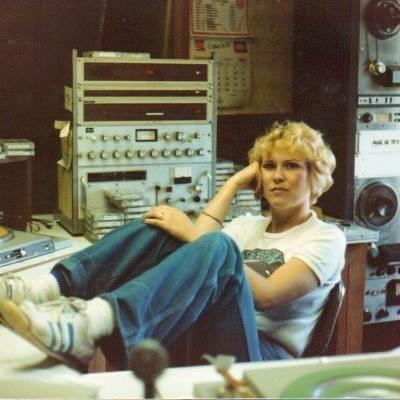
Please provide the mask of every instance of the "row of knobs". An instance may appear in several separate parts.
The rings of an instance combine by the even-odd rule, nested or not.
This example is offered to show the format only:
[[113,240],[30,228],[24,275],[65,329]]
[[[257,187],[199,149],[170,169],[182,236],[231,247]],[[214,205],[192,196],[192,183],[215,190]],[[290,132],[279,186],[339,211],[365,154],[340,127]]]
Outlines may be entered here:
[[[375,315],[375,319],[378,320],[389,317],[389,312],[387,309],[383,308],[382,308],[378,310]],[[369,322],[372,320],[373,316],[372,312],[366,309],[363,313],[363,318],[364,322]]]
[[[156,149],[149,150],[148,152],[144,150],[139,150],[136,152],[136,156],[142,159],[148,156],[152,158],[156,158],[160,156],[167,158],[172,156],[173,157],[180,157],[184,156],[189,157],[198,156],[202,156],[206,153],[203,148],[194,150],[189,148],[184,150],[180,149],[171,150],[165,149],[160,151]],[[120,159],[125,156],[125,158],[129,159],[133,159],[135,156],[135,152],[130,150],[123,152],[116,150],[112,152],[102,151],[98,153],[94,151],[87,152],[87,158],[90,160],[95,160],[99,158],[105,160],[111,157],[114,159]],[[82,154],[79,155],[82,157]]]
[[[174,139],[178,141],[187,141],[192,139],[199,139],[201,135],[197,132],[192,134],[188,134],[184,132],[174,132],[172,133],[167,133],[163,134],[163,138],[166,142]],[[119,142],[123,140],[130,141],[132,140],[132,136],[128,134],[129,135],[118,135],[110,136],[106,135],[96,136],[95,134],[91,134],[86,137],[95,143],[98,139],[104,142],[110,141]],[[80,139],[84,139],[81,136]]]
[[386,274],[388,275],[392,275],[396,273],[396,272],[400,274],[400,266],[397,267],[393,265],[389,265],[385,267],[378,267],[369,274],[369,276],[382,276]]

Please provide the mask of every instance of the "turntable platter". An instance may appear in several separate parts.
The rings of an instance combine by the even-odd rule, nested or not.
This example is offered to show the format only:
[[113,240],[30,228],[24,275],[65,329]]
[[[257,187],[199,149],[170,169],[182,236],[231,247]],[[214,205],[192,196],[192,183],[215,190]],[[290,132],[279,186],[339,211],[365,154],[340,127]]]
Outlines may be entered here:
[[390,369],[366,367],[351,367],[353,368],[326,369],[309,374],[295,380],[286,388],[282,394],[282,398],[332,398],[339,399],[343,398],[362,399],[370,398],[383,399],[387,399],[400,398],[400,375],[399,371],[394,371]]
[[3,242],[5,242],[14,238],[15,236],[13,231],[3,226],[0,226],[0,243]]

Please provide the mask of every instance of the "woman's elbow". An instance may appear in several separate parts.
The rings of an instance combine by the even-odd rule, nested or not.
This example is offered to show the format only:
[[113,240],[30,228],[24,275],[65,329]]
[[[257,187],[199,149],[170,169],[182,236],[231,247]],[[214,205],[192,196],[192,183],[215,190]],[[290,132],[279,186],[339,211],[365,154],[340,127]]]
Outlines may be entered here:
[[272,297],[268,296],[255,296],[254,300],[255,308],[259,311],[265,311],[270,310],[281,305],[280,302],[276,299]]

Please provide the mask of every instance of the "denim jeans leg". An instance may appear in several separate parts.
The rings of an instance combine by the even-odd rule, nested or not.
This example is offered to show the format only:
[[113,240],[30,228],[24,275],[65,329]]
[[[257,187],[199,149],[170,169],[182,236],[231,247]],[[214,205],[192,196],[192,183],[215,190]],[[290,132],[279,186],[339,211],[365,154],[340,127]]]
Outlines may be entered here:
[[119,228],[106,235],[103,239],[60,262],[54,266],[55,270],[62,269],[67,272],[72,285],[69,295],[89,299],[101,294],[115,289],[127,281],[139,275],[148,269],[156,265],[164,258],[183,244],[173,238],[164,231],[147,225],[139,221],[135,221]]
[[[223,350],[232,354],[239,353],[243,361],[254,361],[261,360],[252,296],[244,274],[240,252],[235,243],[224,233],[214,232],[202,236],[198,240],[181,246],[162,260],[159,264],[114,290],[101,296],[109,301],[114,310],[118,329],[125,355],[125,367],[131,348],[143,339],[150,337],[155,338],[167,347],[201,318],[205,331],[215,332],[217,325],[228,330],[220,335],[220,342],[223,334],[235,336],[234,344]],[[102,344],[106,354],[113,353],[116,344],[114,340]],[[205,337],[204,341],[214,348],[213,337]],[[239,344],[240,351],[234,348]]]

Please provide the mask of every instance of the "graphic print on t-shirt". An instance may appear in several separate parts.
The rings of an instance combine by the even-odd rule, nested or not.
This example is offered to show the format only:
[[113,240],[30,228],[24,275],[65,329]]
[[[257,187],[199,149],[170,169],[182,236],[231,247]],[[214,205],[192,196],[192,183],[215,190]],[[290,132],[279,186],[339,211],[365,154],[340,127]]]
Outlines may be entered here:
[[244,250],[242,253],[244,263],[265,277],[268,277],[278,268],[285,262],[283,252],[277,249],[261,249],[257,248],[257,249],[248,250]]

